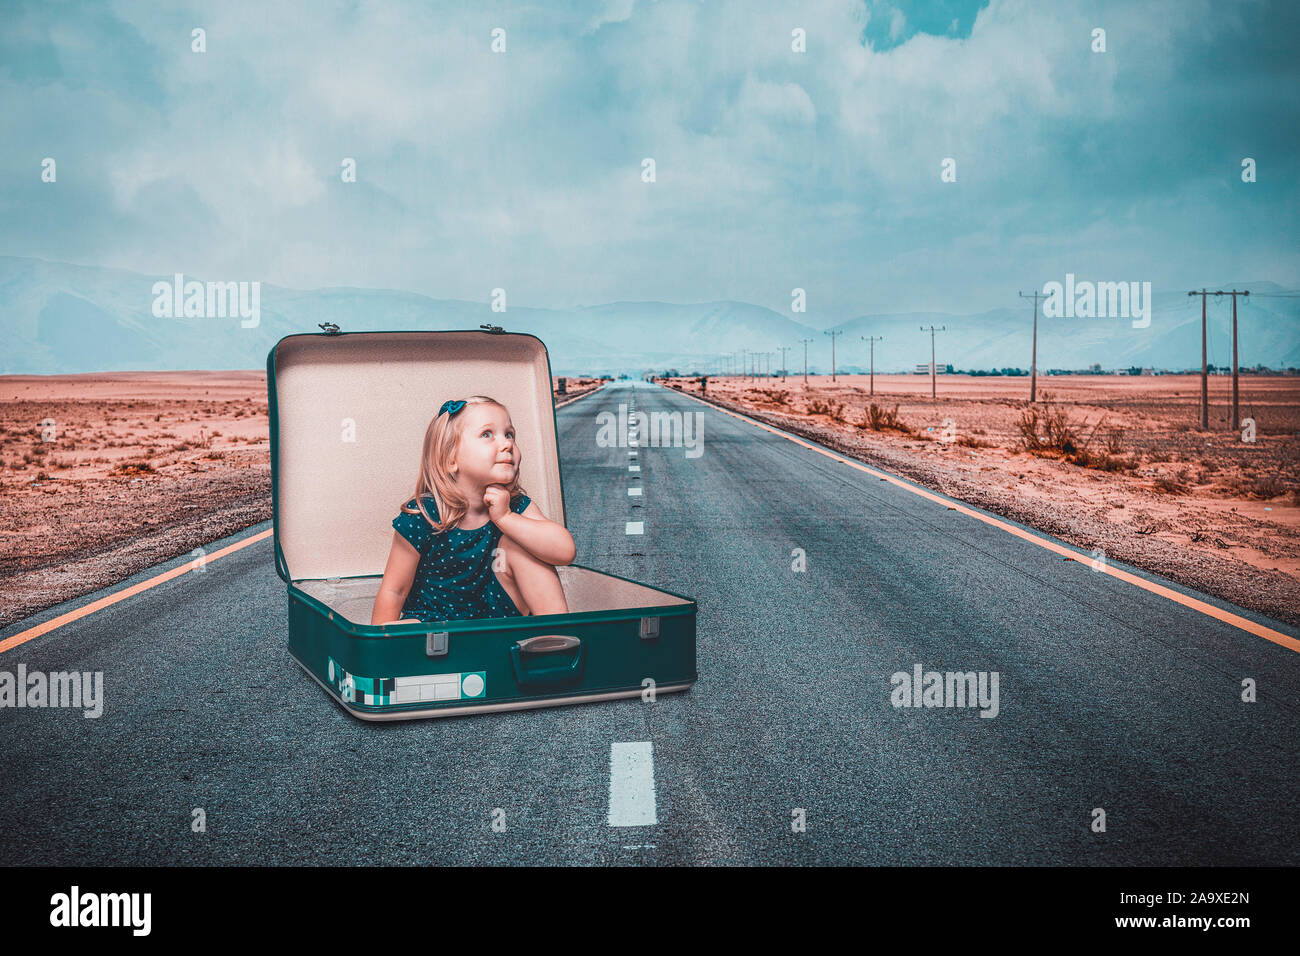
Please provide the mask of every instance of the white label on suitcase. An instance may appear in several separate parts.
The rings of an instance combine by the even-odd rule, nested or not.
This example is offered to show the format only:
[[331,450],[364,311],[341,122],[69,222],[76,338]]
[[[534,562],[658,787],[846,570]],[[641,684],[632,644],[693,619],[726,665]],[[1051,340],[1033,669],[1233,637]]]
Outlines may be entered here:
[[393,696],[394,703],[448,700],[483,697],[485,692],[485,672],[470,672],[400,677],[394,679],[395,690]]
[[375,705],[382,705],[484,698],[486,689],[486,672],[467,672],[388,678],[362,678],[350,674],[330,657],[327,674],[345,701]]

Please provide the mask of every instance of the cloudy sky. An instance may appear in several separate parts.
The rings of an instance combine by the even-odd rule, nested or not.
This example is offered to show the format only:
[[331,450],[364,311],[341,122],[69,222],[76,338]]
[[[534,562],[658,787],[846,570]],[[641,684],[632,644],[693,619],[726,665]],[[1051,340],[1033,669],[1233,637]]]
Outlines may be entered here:
[[[582,3],[433,2],[273,3],[6,3],[0,9],[0,253],[211,279],[250,279],[301,288],[354,284],[485,302],[494,287],[506,288],[511,306],[569,307],[621,300],[746,301],[789,313],[791,288],[807,289],[809,325],[826,325],[861,313],[934,309],[965,313],[1018,303],[1015,294],[1065,277],[1150,281],[1159,292],[1248,279],[1300,285],[1300,128],[1298,124],[1300,4],[1198,0],[1044,3],[1015,0],[712,2],[634,0]],[[1243,158],[1256,160],[1258,182],[1241,182]],[[40,181],[44,158],[56,159],[57,182]],[[342,182],[341,162],[356,159],[357,182]],[[206,53],[191,50],[193,28],[206,30]],[[941,163],[956,160],[956,182],[941,182]],[[641,181],[644,158],[655,160],[656,182]],[[505,30],[505,53],[492,52],[493,29]],[[806,31],[806,53],[792,50],[793,30]],[[1106,52],[1093,52],[1093,29],[1104,28]]]

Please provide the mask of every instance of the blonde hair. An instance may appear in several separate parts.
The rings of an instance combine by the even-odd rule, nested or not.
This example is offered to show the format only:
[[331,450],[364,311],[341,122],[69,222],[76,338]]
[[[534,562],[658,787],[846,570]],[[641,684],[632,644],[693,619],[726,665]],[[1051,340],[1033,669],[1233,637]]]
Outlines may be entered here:
[[[436,535],[457,526],[467,513],[467,503],[449,470],[451,461],[458,447],[466,418],[464,413],[470,405],[483,404],[495,405],[509,414],[509,410],[500,402],[488,396],[474,395],[465,399],[465,406],[455,414],[439,412],[431,421],[426,430],[422,446],[421,462],[414,495],[416,507],[411,509],[404,502],[400,508],[403,513],[423,515]],[[426,494],[433,494],[442,521],[438,522],[426,511],[423,499]],[[507,487],[511,500],[526,493],[517,475]]]

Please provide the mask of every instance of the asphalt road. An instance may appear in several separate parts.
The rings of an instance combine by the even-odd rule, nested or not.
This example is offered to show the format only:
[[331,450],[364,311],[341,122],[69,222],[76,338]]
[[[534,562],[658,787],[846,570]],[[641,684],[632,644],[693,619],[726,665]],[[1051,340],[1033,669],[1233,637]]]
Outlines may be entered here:
[[[266,539],[0,654],[0,670],[103,671],[106,703],[99,719],[57,709],[0,709],[0,864],[362,863],[367,864],[1292,864],[1300,863],[1300,818],[1295,813],[1300,653],[1105,574],[668,389],[619,381],[558,411],[566,505],[581,564],[691,596],[698,602],[698,682],[689,692],[635,700],[436,720],[369,724],[346,715],[287,656],[285,592]],[[627,449],[598,446],[596,415],[634,397],[637,410],[701,415],[704,454],[691,458],[682,447],[642,448],[639,499],[628,496]],[[893,707],[891,673],[922,670],[998,672],[998,716],[983,719],[978,708]],[[650,744],[654,824],[611,826],[611,749],[615,743]],[[6,637],[189,560],[189,555],[0,631]],[[1297,630],[1201,594],[1198,599],[1297,638]],[[649,795],[643,773],[630,799],[643,811]],[[1244,678],[1256,681],[1257,701],[1242,702]],[[269,527],[265,523],[208,548],[208,552]],[[206,832],[192,831],[195,807],[205,811]],[[1093,832],[1095,807],[1105,810],[1105,832]],[[626,535],[627,521],[644,521],[644,535]],[[793,570],[795,548],[803,550],[806,570]]]

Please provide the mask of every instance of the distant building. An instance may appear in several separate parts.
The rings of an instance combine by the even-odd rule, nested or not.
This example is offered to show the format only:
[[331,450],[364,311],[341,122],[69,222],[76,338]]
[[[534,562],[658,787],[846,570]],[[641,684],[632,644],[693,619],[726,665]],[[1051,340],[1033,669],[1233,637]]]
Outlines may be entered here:
[[[929,375],[931,371],[930,363],[918,363],[915,370],[915,374],[920,374]],[[952,372],[952,367],[943,363],[936,363],[936,374],[944,374]]]

